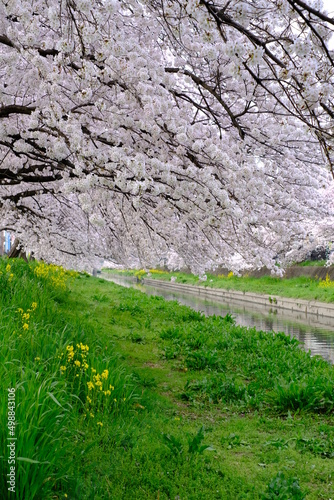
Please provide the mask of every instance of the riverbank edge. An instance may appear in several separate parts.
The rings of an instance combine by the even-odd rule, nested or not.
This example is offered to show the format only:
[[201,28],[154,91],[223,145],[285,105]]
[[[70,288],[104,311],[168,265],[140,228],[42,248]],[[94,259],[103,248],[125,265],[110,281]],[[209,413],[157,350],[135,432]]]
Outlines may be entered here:
[[157,286],[168,289],[181,292],[185,292],[200,296],[204,298],[214,298],[226,301],[231,300],[237,301],[243,303],[254,304],[259,305],[273,309],[285,309],[294,312],[300,312],[317,316],[334,317],[334,304],[327,303],[313,300],[296,299],[278,296],[277,295],[259,294],[241,291],[202,287],[193,285],[173,283],[155,279],[143,278],[140,282],[152,286]]

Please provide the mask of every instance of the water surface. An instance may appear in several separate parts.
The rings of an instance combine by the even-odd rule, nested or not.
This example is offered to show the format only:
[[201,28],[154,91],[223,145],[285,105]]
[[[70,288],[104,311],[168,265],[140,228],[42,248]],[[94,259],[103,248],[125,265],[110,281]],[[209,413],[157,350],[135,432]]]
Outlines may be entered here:
[[245,306],[241,301],[231,301],[227,302],[219,299],[209,299],[182,292],[176,292],[157,286],[141,285],[134,282],[132,278],[114,275],[103,274],[102,277],[109,280],[126,287],[133,287],[149,295],[157,295],[162,296],[168,300],[175,300],[207,315],[219,315],[224,316],[228,313],[233,315],[238,325],[249,327],[254,327],[259,330],[268,331],[284,332],[289,335],[296,338],[301,341],[305,350],[310,350],[312,355],[320,355],[334,365],[334,318],[328,318],[297,312],[292,312],[280,309],[275,309],[269,305],[265,307],[255,305],[251,307],[248,302]]

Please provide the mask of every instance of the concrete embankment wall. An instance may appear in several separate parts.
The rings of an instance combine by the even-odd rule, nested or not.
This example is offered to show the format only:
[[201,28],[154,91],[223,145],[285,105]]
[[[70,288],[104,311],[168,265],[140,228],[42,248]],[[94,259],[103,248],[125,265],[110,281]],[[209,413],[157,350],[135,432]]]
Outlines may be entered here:
[[253,304],[260,305],[264,307],[270,306],[274,309],[284,309],[295,312],[302,312],[302,313],[334,318],[334,304],[320,302],[313,300],[307,300],[287,298],[274,295],[257,294],[253,293],[231,290],[216,289],[202,286],[198,286],[168,282],[160,280],[146,278],[142,280],[143,284],[151,286],[157,286],[171,291],[190,294],[214,300],[215,299],[226,302],[231,301],[237,301],[243,304],[251,306]]

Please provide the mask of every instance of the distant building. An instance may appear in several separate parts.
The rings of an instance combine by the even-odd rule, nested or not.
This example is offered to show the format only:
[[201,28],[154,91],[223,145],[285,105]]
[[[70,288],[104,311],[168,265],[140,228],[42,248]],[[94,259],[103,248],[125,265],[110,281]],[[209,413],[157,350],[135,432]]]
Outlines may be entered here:
[[5,238],[4,231],[0,231],[0,255],[3,255],[5,251]]
[[11,247],[13,238],[10,233],[9,231],[0,231],[0,255],[3,255],[8,253]]

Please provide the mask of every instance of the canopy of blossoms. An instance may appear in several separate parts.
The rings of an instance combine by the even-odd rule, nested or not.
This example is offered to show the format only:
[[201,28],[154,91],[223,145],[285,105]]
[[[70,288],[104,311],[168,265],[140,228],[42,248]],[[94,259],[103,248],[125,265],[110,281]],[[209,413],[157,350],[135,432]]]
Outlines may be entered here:
[[80,268],[96,257],[104,257],[125,265],[153,266],[165,259],[184,263],[197,273],[221,264],[236,271],[246,265],[274,267],[275,256],[303,249],[314,233],[325,240],[333,239],[334,113],[334,52],[330,49],[334,26],[334,19],[324,8],[321,0],[179,0],[0,0],[0,228],[12,229],[25,247],[44,259]]

